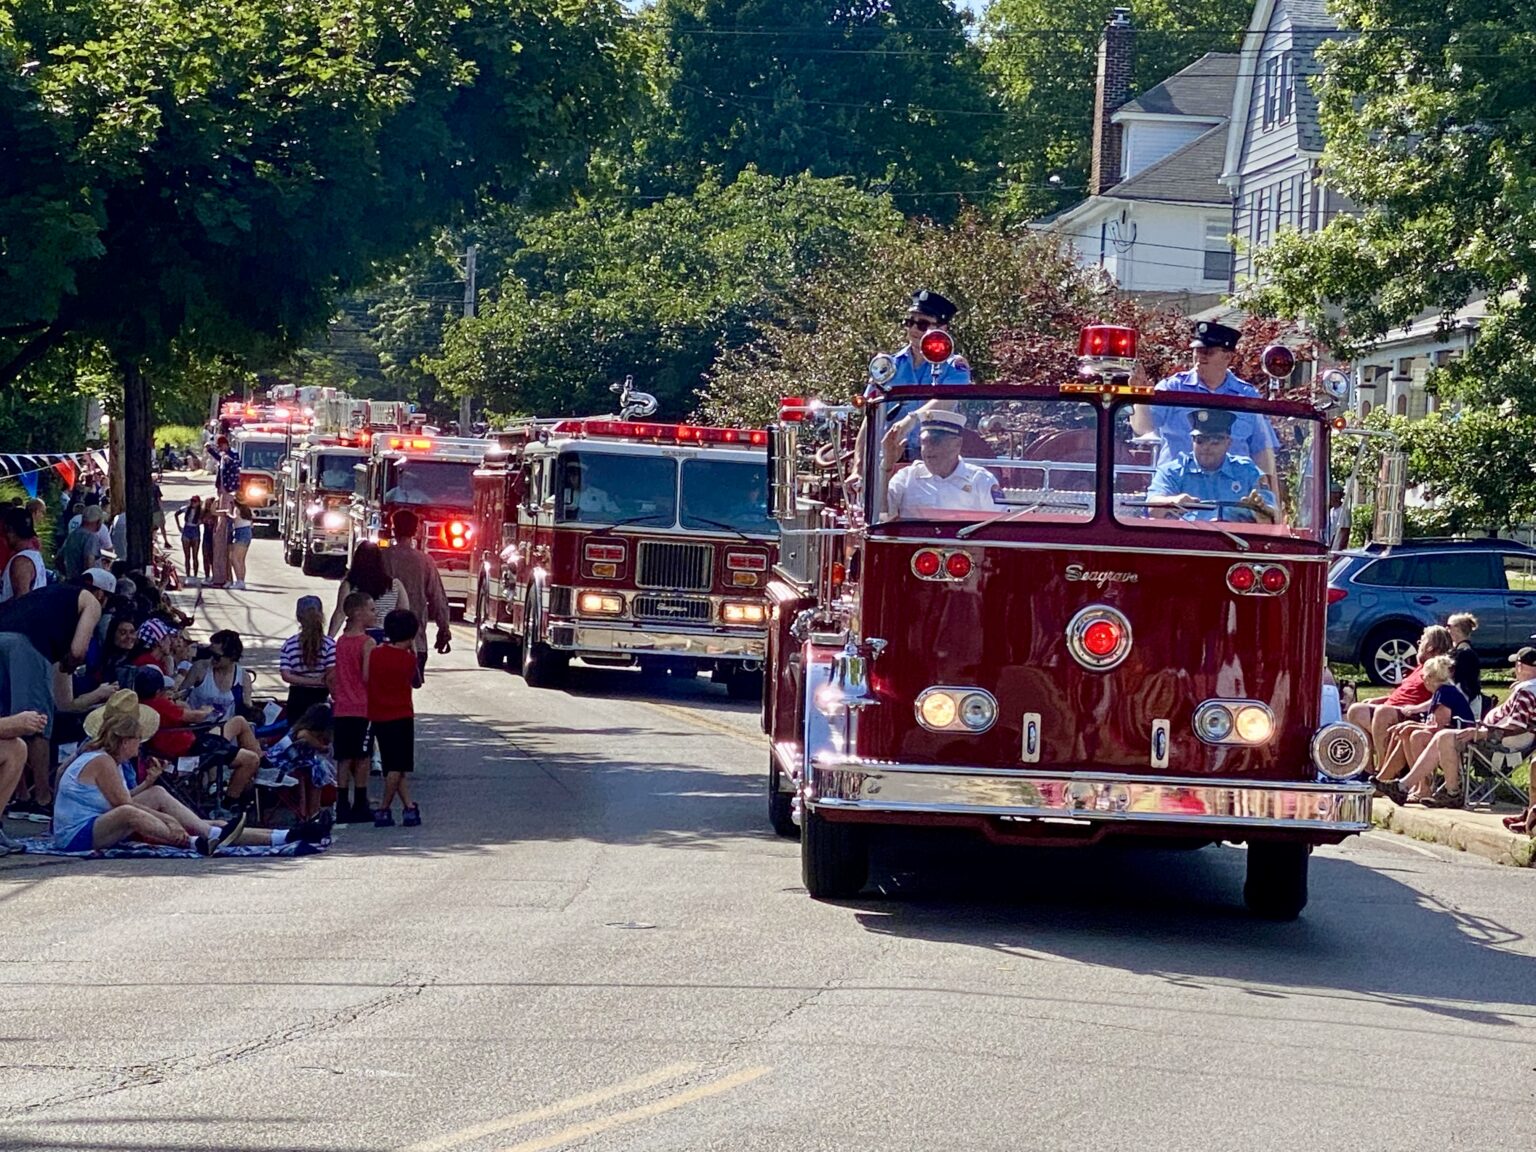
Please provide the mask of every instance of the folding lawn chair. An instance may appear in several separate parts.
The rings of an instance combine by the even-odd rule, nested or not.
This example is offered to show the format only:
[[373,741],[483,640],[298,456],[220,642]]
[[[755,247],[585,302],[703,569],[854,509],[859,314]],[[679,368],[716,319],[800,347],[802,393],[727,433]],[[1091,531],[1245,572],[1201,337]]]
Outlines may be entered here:
[[1529,790],[1518,785],[1513,778],[1514,772],[1536,748],[1536,733],[1520,732],[1484,743],[1474,741],[1464,747],[1461,766],[1466,806],[1491,804],[1501,791],[1510,795],[1525,807],[1530,805]]

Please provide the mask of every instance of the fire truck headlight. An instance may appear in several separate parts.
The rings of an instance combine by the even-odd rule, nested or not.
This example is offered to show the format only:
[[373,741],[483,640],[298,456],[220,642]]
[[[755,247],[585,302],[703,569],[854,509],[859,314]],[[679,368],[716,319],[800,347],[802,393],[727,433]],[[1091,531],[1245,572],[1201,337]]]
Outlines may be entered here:
[[1260,705],[1246,705],[1237,710],[1235,718],[1235,732],[1245,743],[1252,744],[1267,743],[1273,733],[1273,720],[1269,710]]
[[1369,756],[1369,742],[1364,732],[1355,725],[1345,722],[1339,722],[1322,727],[1313,737],[1311,748],[1314,764],[1323,776],[1337,780],[1346,780],[1359,774],[1366,766]]
[[955,722],[958,711],[957,699],[950,693],[943,690],[929,689],[920,696],[917,703],[917,718],[924,727],[934,731],[949,729]]
[[268,493],[267,486],[254,482],[246,485],[243,490],[244,497],[249,501],[266,499]]
[[347,517],[339,511],[333,509],[324,512],[321,522],[323,527],[326,531],[335,532],[344,529],[347,524]]
[[1205,743],[1217,745],[1261,745],[1270,741],[1274,731],[1274,719],[1271,710],[1260,702],[1248,700],[1217,700],[1205,700],[1194,710],[1193,723],[1196,735]]
[[1201,705],[1194,715],[1194,725],[1197,735],[1206,742],[1215,743],[1225,742],[1232,732],[1234,723],[1231,712],[1220,702],[1210,701]]
[[730,624],[762,624],[766,618],[764,606],[757,603],[734,603],[728,602],[723,605],[721,610],[723,622]]
[[966,695],[960,702],[960,718],[965,727],[974,732],[980,732],[990,728],[995,720],[997,712],[996,702],[989,694],[982,692],[973,692]]
[[915,706],[916,718],[923,727],[932,731],[957,731],[978,734],[987,730],[995,723],[998,709],[995,699],[985,690],[962,687],[932,687],[919,694]]
[[578,608],[581,613],[595,615],[620,615],[624,609],[623,597],[614,593],[582,592],[578,598]]
[[307,514],[312,517],[321,515],[325,507],[319,502],[314,502],[306,507]]

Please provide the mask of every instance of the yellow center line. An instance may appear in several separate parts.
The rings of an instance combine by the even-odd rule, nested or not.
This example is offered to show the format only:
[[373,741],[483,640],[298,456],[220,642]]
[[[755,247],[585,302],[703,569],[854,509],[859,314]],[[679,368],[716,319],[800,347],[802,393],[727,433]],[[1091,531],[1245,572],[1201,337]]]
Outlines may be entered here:
[[697,726],[710,729],[756,747],[762,747],[766,738],[759,734],[750,734],[733,725],[699,713],[695,710],[649,701],[634,701],[645,707],[693,724]]
[[500,1150],[500,1152],[545,1152],[562,1144],[594,1135],[656,1116],[708,1097],[718,1095],[742,1086],[767,1074],[771,1069],[765,1066],[746,1069],[721,1079],[688,1089],[645,1105],[580,1124]]
[[697,1063],[675,1063],[627,1081],[523,1112],[488,1121],[456,1131],[448,1135],[421,1142],[399,1150],[399,1152],[439,1152],[515,1128],[575,1112],[623,1095],[641,1091],[698,1071],[702,1066]]

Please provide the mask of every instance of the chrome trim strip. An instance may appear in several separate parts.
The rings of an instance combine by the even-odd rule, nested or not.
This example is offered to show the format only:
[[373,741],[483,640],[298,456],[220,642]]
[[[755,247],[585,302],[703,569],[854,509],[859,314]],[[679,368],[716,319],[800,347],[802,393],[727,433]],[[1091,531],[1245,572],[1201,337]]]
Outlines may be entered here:
[[877,762],[822,754],[811,767],[808,796],[811,807],[855,811],[1081,819],[1103,821],[1326,830],[1340,832],[1366,831],[1370,825],[1372,789],[1368,784],[1338,784],[1207,780],[1162,776],[1133,776],[1093,772],[1059,772]]
[[[766,632],[731,633],[681,629],[674,631],[590,622],[549,621],[547,628],[550,646],[579,655],[586,651],[598,655],[645,655],[762,660],[766,658]],[[563,641],[568,633],[571,639],[569,643]],[[557,632],[562,642],[554,642]]]
[[[1049,543],[1033,541],[1014,541],[968,538],[966,543],[971,546],[1006,549],[1069,552],[1101,552],[1125,555],[1171,555],[1214,558],[1232,560],[1234,551],[1156,548],[1082,543]],[[872,533],[867,536],[867,542],[873,544],[901,544],[935,548],[949,544],[952,538],[944,537],[915,538],[911,537],[876,535]],[[1328,554],[1298,555],[1271,553],[1253,553],[1252,561],[1284,561],[1296,563],[1329,563]],[[1251,537],[1252,542],[1266,538]]]

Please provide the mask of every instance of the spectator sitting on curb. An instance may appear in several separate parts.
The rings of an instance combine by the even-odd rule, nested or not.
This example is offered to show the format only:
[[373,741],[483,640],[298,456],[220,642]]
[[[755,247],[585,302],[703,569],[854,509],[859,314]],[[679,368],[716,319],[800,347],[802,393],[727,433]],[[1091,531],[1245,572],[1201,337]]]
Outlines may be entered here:
[[[27,739],[41,733],[47,720],[40,712],[25,711],[12,715],[0,717],[0,813],[8,805],[21,779],[27,760]],[[21,846],[8,838],[0,826],[0,856],[7,855]]]
[[1388,753],[1376,775],[1378,794],[1391,795],[1383,788],[1418,757],[1436,732],[1449,728],[1474,724],[1475,720],[1470,704],[1453,680],[1453,659],[1448,654],[1431,658],[1423,663],[1423,681],[1433,693],[1425,721],[1402,721],[1392,727],[1389,738]]
[[1423,665],[1430,657],[1450,653],[1454,642],[1450,632],[1445,626],[1433,625],[1424,629],[1418,644],[1417,665],[1385,699],[1353,703],[1348,710],[1346,718],[1371,736],[1374,763],[1378,768],[1385,762],[1390,731],[1392,726],[1407,718],[1417,716],[1429,709],[1432,693],[1423,683]]
[[311,706],[301,714],[285,736],[267,752],[267,761],[278,779],[285,773],[297,778],[300,788],[300,814],[304,819],[315,815],[321,808],[320,796],[325,788],[337,784],[337,774],[332,755],[334,723],[330,704],[320,703]]
[[261,767],[260,745],[246,719],[236,716],[201,731],[195,730],[212,719],[212,709],[205,707],[183,707],[167,695],[168,681],[157,667],[142,668],[135,677],[133,689],[139,701],[156,713],[158,732],[149,739],[147,746],[152,755],[173,762],[185,756],[196,756],[204,767],[228,767],[230,771],[224,807],[232,811],[237,809]]
[[86,718],[85,727],[90,740],[61,775],[54,826],[54,846],[63,851],[101,850],[129,840],[178,847],[194,847],[201,855],[212,856],[225,847],[239,844],[280,846],[291,841],[318,843],[328,835],[330,824],[325,815],[286,832],[247,828],[243,811],[220,825],[201,819],[158,785],[159,768],[152,766],[144,781],[129,788],[123,766],[135,760],[142,740],[155,734],[160,719],[152,709],[139,704],[133,692],[121,691]]

